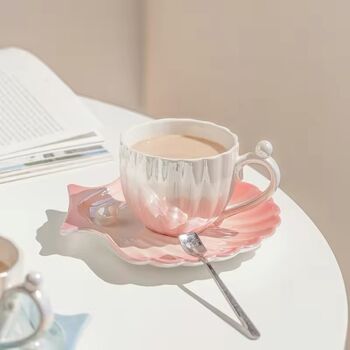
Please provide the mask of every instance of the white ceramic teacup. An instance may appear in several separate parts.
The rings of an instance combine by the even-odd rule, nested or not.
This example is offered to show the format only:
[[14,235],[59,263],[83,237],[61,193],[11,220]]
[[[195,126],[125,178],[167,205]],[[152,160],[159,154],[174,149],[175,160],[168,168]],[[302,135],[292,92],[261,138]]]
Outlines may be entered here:
[[[3,349],[26,346],[30,344],[42,335],[51,325],[53,318],[53,314],[47,299],[43,295],[41,289],[41,276],[37,273],[31,273],[27,275],[24,282],[20,283],[21,271],[21,255],[19,249],[9,240],[0,236],[0,260],[2,267],[0,274],[0,348]],[[17,302],[21,297],[30,301],[36,306],[38,319],[34,326],[28,331],[23,329],[23,331],[18,329],[22,329],[21,325],[23,320],[14,320],[18,315],[18,307],[22,307]],[[16,335],[13,334],[15,330]]]
[[[272,152],[272,145],[267,141],[261,141],[257,144],[255,152],[239,155],[239,146],[238,137],[227,128],[209,122],[191,119],[176,119],[171,118],[152,121],[135,126],[121,135],[120,160],[120,174],[123,191],[127,204],[138,218],[150,229],[156,232],[172,236],[176,236],[184,232],[195,231],[199,232],[216,221],[220,221],[229,216],[255,206],[269,199],[278,187],[280,180],[280,173],[278,165],[271,156]],[[136,150],[131,146],[140,141],[164,134],[183,134],[218,142],[226,148],[224,152],[214,156],[190,159],[172,159],[151,155]],[[242,167],[248,164],[257,164],[262,165],[268,170],[270,177],[270,183],[268,187],[262,194],[255,198],[232,206],[228,206],[236,181],[241,180],[240,176]]]

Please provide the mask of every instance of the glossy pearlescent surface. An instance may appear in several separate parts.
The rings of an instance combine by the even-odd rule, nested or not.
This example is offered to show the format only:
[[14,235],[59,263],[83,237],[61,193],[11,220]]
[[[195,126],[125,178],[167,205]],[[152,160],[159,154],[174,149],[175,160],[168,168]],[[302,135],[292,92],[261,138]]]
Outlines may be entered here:
[[[192,231],[201,232],[215,222],[220,222],[230,216],[252,208],[270,199],[278,187],[280,180],[280,171],[277,163],[272,157],[273,147],[269,141],[263,140],[256,145],[255,151],[239,155],[239,145],[238,136],[228,129],[215,123],[193,119],[164,118],[138,125],[121,134],[120,145],[120,178],[126,202],[133,213],[146,227],[155,232],[175,237],[183,233]],[[224,151],[211,156],[188,158],[168,158],[145,153],[141,150],[135,149],[134,145],[169,133],[190,135],[195,138],[205,139],[211,142],[216,142],[220,140]],[[258,192],[255,197],[244,198],[240,201],[230,202],[232,193],[237,182],[242,181],[242,168],[250,163],[265,167],[269,174],[270,184],[263,192]]]
[[[62,234],[72,234],[76,231],[88,229],[105,236],[109,241],[116,254],[123,259],[133,264],[149,264],[164,267],[172,267],[180,265],[193,265],[198,263],[198,259],[185,253],[181,247],[177,237],[172,237],[156,233],[146,228],[134,216],[125,203],[119,179],[109,185],[93,188],[87,188],[76,185],[70,185],[68,189],[70,200],[69,211],[65,222],[62,227]],[[228,218],[218,225],[211,225],[200,233],[202,239],[208,250],[206,256],[208,260],[213,261],[225,260],[234,256],[240,252],[256,248],[264,238],[273,234],[280,221],[278,206],[271,199],[255,207]],[[239,202],[256,196],[261,192],[258,188],[248,183],[238,182],[229,203]]]
[[[239,146],[237,136],[227,129],[213,123],[190,119],[181,119],[169,118],[154,121],[132,128],[121,135],[120,156],[120,177],[125,197],[129,207],[136,217],[147,227],[154,231],[171,236],[176,236],[184,232],[202,229],[221,214],[225,208],[233,188],[234,169],[239,157],[238,152]],[[134,149],[133,145],[146,139],[165,134],[170,132],[179,134],[185,133],[194,137],[206,138],[209,142],[221,141],[224,152],[212,156],[190,159],[158,157]]]

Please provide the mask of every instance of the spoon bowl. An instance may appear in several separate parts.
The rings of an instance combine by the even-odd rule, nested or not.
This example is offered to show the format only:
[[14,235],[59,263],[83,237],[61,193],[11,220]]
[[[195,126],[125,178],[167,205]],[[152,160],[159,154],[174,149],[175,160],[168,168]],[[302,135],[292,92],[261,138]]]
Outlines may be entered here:
[[191,255],[199,258],[202,259],[207,251],[206,247],[205,247],[197,233],[193,232],[189,232],[191,233],[180,234],[179,239],[180,243],[185,252]]

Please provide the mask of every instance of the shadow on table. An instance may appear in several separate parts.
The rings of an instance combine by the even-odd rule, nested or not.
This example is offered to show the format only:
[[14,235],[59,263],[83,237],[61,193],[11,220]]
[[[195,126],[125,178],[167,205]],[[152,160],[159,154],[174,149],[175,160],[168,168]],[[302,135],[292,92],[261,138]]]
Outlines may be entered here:
[[[212,312],[230,326],[249,339],[253,340],[257,340],[254,338],[252,338],[247,329],[238,322],[220,310],[192,291],[186,287],[182,285],[177,286],[184,292],[210,311]],[[233,316],[233,312],[232,310],[232,314]]]
[[[69,235],[61,235],[60,228],[66,217],[66,213],[53,210],[46,210],[47,220],[37,231],[36,239],[41,245],[40,255],[47,256],[56,254],[70,257],[84,261],[95,274],[100,278],[109,283],[116,284],[134,284],[144,286],[169,285],[181,285],[196,280],[202,280],[210,278],[208,273],[203,266],[194,267],[160,268],[149,266],[139,266],[130,264],[120,259],[114,252],[106,240],[91,232],[76,232]],[[218,272],[233,270],[240,266],[242,262],[251,259],[254,255],[254,251],[240,254],[231,260],[215,264]]]

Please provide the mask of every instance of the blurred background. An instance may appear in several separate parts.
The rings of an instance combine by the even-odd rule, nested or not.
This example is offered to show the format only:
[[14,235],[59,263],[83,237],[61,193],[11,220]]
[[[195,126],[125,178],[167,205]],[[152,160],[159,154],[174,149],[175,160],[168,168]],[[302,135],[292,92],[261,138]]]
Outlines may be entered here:
[[342,0],[327,1],[305,0],[301,2],[273,0],[264,1],[198,0],[94,0],[56,1],[34,0],[28,1],[4,0],[0,13],[0,47],[17,46],[31,51],[49,65],[76,93],[139,111],[156,117],[165,116],[192,117],[214,121],[229,127],[241,137],[243,152],[251,150],[260,139],[270,139],[275,148],[274,154],[282,170],[282,189],[290,195],[314,221],[323,233],[333,250],[341,267],[349,291],[350,283],[350,234],[347,220],[348,210],[350,167],[347,141],[350,128],[350,49],[349,45],[350,25],[350,2]]

